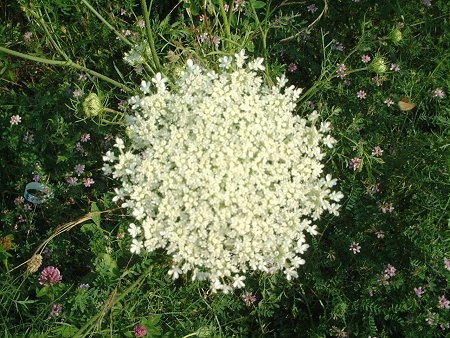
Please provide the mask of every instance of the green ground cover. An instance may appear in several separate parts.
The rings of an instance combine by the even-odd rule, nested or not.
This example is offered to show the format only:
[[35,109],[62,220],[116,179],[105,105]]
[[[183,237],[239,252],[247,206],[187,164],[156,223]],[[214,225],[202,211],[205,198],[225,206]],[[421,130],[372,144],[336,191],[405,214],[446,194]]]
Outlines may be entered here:
[[[224,0],[148,1],[129,0],[117,1],[12,0],[0,2],[0,274],[0,330],[4,337],[445,337],[450,333],[450,5],[447,0],[381,1],[369,0],[301,1]],[[146,93],[149,119],[164,110],[156,105],[160,83],[179,101],[188,90],[177,84],[188,59],[200,66],[218,73],[241,69],[237,65],[241,49],[248,55],[243,70],[253,68],[267,88],[274,88],[284,73],[289,84],[302,90],[291,112],[299,119],[315,115],[336,142],[331,149],[324,140],[319,148],[323,153],[321,178],[330,175],[338,181],[334,189],[343,193],[338,213],[322,213],[304,238],[309,247],[301,256],[305,263],[288,273],[287,266],[295,260],[285,259],[286,267],[267,273],[252,267],[243,273],[245,286],[236,281],[232,289],[214,291],[208,281],[192,280],[193,271],[175,272],[178,262],[156,234],[159,247],[147,253],[145,241],[139,242],[146,229],[135,207],[124,208],[119,198],[126,178],[105,172],[105,157],[112,149],[118,157],[121,138],[129,155],[123,165],[149,157],[134,141],[129,116],[140,116],[134,106]],[[282,179],[276,176],[259,201],[255,194],[224,194],[232,188],[220,186],[221,210],[243,210],[247,201],[258,201],[249,209],[260,224],[269,224],[269,228],[254,226],[241,238],[245,246],[231,250],[231,260],[248,250],[266,250],[267,270],[276,267],[275,253],[281,255],[280,246],[293,240],[282,231],[282,221],[271,229],[269,219],[276,219],[289,210],[302,213],[310,203],[323,206],[330,190],[319,195],[304,191],[323,183],[303,177],[276,214],[269,210],[268,192],[282,190],[278,196],[287,196]],[[185,214],[193,216],[183,196],[203,191],[198,182],[189,182],[180,162],[174,161],[147,175],[140,195],[161,203],[143,209],[149,218],[164,214],[162,185],[171,180],[170,172],[184,177],[166,215],[178,207],[181,213],[172,221],[181,231],[192,223],[200,224],[204,215],[207,235],[201,238],[212,241],[215,216],[199,211],[192,222],[183,220]],[[147,149],[163,148],[177,127],[180,143],[166,147],[173,157],[199,139],[182,128],[184,116],[211,113],[202,123],[217,128],[210,135],[220,134],[213,112],[222,110],[221,100],[203,100],[204,108],[173,108],[154,123]],[[281,141],[271,156],[281,155],[280,168],[294,157],[283,157],[282,145],[295,139],[295,132]],[[146,167],[131,167],[129,185],[136,185]],[[298,146],[301,166],[317,155]],[[229,125],[239,134],[244,129],[241,117]],[[227,160],[221,164],[231,174],[236,166]],[[298,166],[289,168],[288,182],[292,183]],[[265,138],[273,137],[269,123],[263,129]],[[264,248],[275,238],[280,238],[276,248]],[[305,211],[301,218],[313,220],[312,211]],[[244,99],[257,95],[246,88]],[[262,101],[269,95],[263,90],[257,93]],[[156,186],[151,177],[165,177]],[[257,127],[256,118],[245,127]],[[256,147],[247,154],[262,154]],[[212,87],[200,92],[207,97]],[[223,232],[232,232],[228,222]],[[232,66],[227,70],[228,56]]]

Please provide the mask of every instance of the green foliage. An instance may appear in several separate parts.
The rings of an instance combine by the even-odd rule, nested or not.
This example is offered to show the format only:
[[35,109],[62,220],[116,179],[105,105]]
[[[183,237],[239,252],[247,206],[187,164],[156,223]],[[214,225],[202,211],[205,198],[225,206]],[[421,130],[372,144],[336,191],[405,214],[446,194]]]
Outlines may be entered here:
[[[449,4],[446,0],[404,2],[340,1],[316,3],[317,10],[288,1],[250,1],[240,10],[223,13],[220,6],[240,3],[236,1],[156,1],[149,13],[156,54],[169,78],[190,57],[206,66],[223,55],[245,49],[252,55],[265,57],[268,84],[284,72],[292,84],[304,88],[298,113],[305,114],[317,109],[322,119],[331,122],[337,143],[325,163],[325,170],[339,179],[339,186],[345,197],[339,217],[326,216],[318,222],[319,234],[307,241],[311,244],[298,278],[290,281],[279,275],[252,274],[246,280],[246,288],[229,294],[210,294],[205,285],[185,279],[171,280],[167,274],[171,260],[163,251],[136,257],[129,252],[131,239],[127,232],[131,219],[112,198],[116,183],[102,174],[102,155],[113,146],[115,136],[127,133],[118,123],[127,109],[125,100],[130,96],[92,73],[25,60],[0,52],[0,180],[1,184],[0,217],[0,320],[4,337],[40,337],[135,336],[133,330],[136,324],[146,325],[150,337],[246,337],[257,336],[282,337],[441,337],[449,334],[449,309],[439,305],[440,297],[450,298],[449,248],[450,234],[450,158],[449,145],[450,45]],[[115,1],[93,0],[89,3],[114,27],[109,28],[81,1],[13,0],[0,7],[0,46],[48,59],[72,61],[137,90],[142,79],[149,80],[154,73],[154,53],[140,66],[126,65],[121,59],[131,48],[118,32],[134,46],[149,39],[141,24],[144,17],[140,0]],[[20,199],[27,185],[36,177],[52,191],[54,197],[39,206]],[[92,92],[100,95],[106,114],[90,120],[82,110],[85,97]],[[58,266],[63,276],[62,284],[42,286],[37,281],[44,266]],[[381,75],[360,60],[363,55],[384,57],[387,68]],[[38,250],[44,260],[36,272],[27,272],[24,264],[47,238],[49,242]],[[406,96],[417,106],[409,111],[401,111],[395,102]],[[243,301],[244,290],[252,293],[257,300],[247,306]],[[54,303],[62,306],[59,316],[50,316]],[[336,72],[341,63],[348,68],[342,79]],[[439,87],[447,95],[441,99],[432,93]],[[9,121],[15,114],[22,118],[16,126]],[[367,94],[364,100],[356,95],[361,89]],[[96,181],[89,187],[84,184],[89,177]],[[415,291],[420,287],[425,291],[419,298]],[[375,155],[376,145],[384,151]],[[384,103],[390,97],[394,105]]]

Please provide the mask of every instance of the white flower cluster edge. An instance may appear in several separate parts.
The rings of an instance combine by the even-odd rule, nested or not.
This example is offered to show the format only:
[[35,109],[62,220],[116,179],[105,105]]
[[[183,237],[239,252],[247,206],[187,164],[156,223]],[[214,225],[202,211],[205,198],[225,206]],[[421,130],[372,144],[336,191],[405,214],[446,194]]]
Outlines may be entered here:
[[277,79],[277,85],[266,86],[258,72],[264,70],[263,59],[259,58],[246,63],[247,56],[242,52],[221,58],[218,72],[205,69],[189,60],[169,91],[166,86],[167,79],[158,73],[150,83],[143,81],[141,85],[142,96],[134,96],[129,101],[135,114],[127,116],[129,147],[120,138],[116,138],[115,151],[108,151],[104,157],[104,172],[121,181],[121,187],[115,190],[114,202],[122,200],[122,207],[129,208],[137,222],[130,224],[128,231],[132,237],[131,253],[139,254],[143,250],[150,252],[161,248],[174,258],[169,274],[175,279],[181,275],[190,273],[192,280],[209,280],[212,291],[228,292],[236,288],[242,288],[247,274],[253,271],[272,273],[282,271],[288,280],[297,277],[297,269],[306,262],[301,258],[307,249],[306,234],[318,234],[314,223],[325,210],[338,216],[338,203],[343,196],[341,192],[331,190],[337,181],[323,172],[324,145],[332,147],[335,141],[329,134],[330,126],[328,122],[318,123],[318,115],[315,111],[306,119],[295,114],[296,102],[302,90],[286,86],[287,81],[284,75]]

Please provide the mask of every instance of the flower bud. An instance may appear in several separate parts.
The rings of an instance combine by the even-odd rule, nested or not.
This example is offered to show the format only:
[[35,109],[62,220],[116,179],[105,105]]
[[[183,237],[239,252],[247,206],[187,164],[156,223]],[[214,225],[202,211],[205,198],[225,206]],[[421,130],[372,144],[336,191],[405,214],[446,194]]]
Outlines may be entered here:
[[400,43],[403,38],[402,33],[398,27],[395,27],[391,32],[389,36],[393,43],[397,45],[398,44]]
[[388,68],[387,67],[385,59],[381,56],[380,55],[376,55],[373,60],[370,64],[369,66],[369,70],[374,72],[380,75],[386,72]]
[[90,93],[86,98],[83,103],[83,110],[86,116],[88,117],[92,117],[100,115],[103,112],[104,108],[102,104],[100,99],[96,93]]

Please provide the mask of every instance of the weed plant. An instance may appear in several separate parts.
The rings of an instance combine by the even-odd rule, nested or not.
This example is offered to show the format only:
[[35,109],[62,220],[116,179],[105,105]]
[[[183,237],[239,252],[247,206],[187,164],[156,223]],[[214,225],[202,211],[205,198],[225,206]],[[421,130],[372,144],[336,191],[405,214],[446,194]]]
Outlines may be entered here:
[[[4,337],[275,337],[446,337],[450,331],[450,121],[450,5],[447,0],[381,1],[264,1],[260,0],[120,1],[13,0],[0,3],[0,212],[0,312],[1,332]],[[131,111],[127,100],[138,93],[142,79],[148,81],[159,71],[172,80],[189,57],[205,67],[212,67],[222,56],[237,53],[243,48],[252,58],[264,57],[265,79],[269,85],[284,73],[291,84],[304,89],[296,112],[303,117],[317,110],[321,120],[330,122],[336,143],[324,163],[326,172],[337,178],[344,197],[339,216],[324,216],[317,222],[319,234],[308,238],[309,247],[297,278],[287,281],[283,274],[253,273],[247,276],[245,288],[227,294],[210,292],[207,282],[191,281],[188,275],[173,281],[167,273],[173,262],[164,250],[134,255],[129,251],[132,239],[127,229],[134,220],[113,198],[120,182],[102,173],[103,155],[114,146],[116,137],[127,138],[124,116]],[[33,204],[23,196],[29,182],[41,183],[49,191],[32,191],[46,200]],[[142,58],[123,60],[136,46],[142,46]]]

